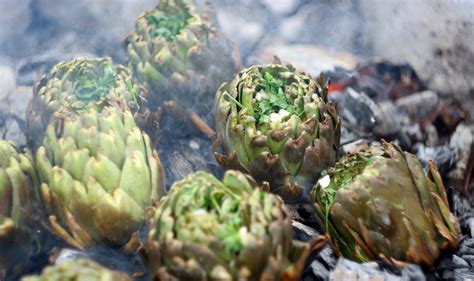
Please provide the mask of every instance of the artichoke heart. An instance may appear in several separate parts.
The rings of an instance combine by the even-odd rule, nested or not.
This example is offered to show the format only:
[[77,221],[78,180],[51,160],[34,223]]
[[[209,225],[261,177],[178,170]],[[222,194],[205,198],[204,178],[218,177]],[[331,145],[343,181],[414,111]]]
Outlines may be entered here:
[[83,112],[91,108],[100,111],[105,107],[111,105],[128,108],[134,113],[138,112],[144,102],[143,98],[145,90],[134,81],[130,70],[123,66],[113,64],[111,58],[78,58],[73,60],[61,62],[54,66],[48,75],[39,80],[34,89],[34,95],[28,106],[27,123],[27,138],[29,146],[35,151],[41,144],[47,127],[54,113],[66,109],[77,112]]
[[163,170],[157,154],[152,148],[149,137],[136,126],[131,111],[123,111],[115,107],[106,107],[100,112],[93,109],[78,113],[68,111],[55,113],[58,121],[48,126],[43,146],[38,149],[36,156],[37,165],[41,181],[41,196],[49,217],[48,225],[52,232],[73,246],[82,249],[102,243],[112,246],[123,246],[142,225],[145,208],[158,198],[163,189]]
[[355,153],[345,155],[333,167],[328,169],[314,187],[312,194],[317,214],[325,224],[336,252],[345,257],[362,262],[377,259],[384,259],[392,262],[397,261],[416,263],[426,267],[432,267],[443,249],[452,249],[457,246],[459,239],[459,227],[456,219],[450,212],[444,185],[435,165],[431,162],[426,176],[418,159],[413,155],[403,151],[395,144],[384,142],[380,145],[371,147]]
[[143,260],[152,273],[156,280],[298,280],[309,252],[309,244],[293,240],[291,217],[282,200],[277,196],[260,190],[252,178],[237,171],[226,171],[222,181],[207,173],[199,172],[190,175],[173,185],[169,194],[161,200],[150,221],[150,230],[142,252]]
[[341,125],[336,106],[327,100],[328,83],[324,83],[321,75],[314,81],[308,74],[296,71],[291,65],[270,64],[253,66],[240,72],[232,82],[222,84],[216,95],[216,125],[219,139],[223,146],[224,154],[216,153],[216,159],[225,169],[236,169],[249,173],[259,182],[266,181],[270,183],[271,191],[277,193],[287,202],[301,200],[308,193],[321,172],[335,162],[340,140]]
[[207,116],[212,109],[212,101],[215,92],[222,82],[231,78],[239,67],[238,55],[233,55],[234,49],[231,43],[216,29],[209,16],[195,6],[192,0],[163,0],[155,8],[144,13],[136,20],[135,29],[126,40],[130,66],[138,80],[149,90],[148,100],[152,111],[167,101],[173,101],[183,108],[195,111],[202,116]]
[[0,272],[6,269],[19,268],[24,265],[31,253],[33,235],[35,230],[33,217],[38,204],[38,196],[37,192],[38,179],[33,165],[32,156],[28,151],[21,153],[13,143],[5,140],[0,140],[0,254]]

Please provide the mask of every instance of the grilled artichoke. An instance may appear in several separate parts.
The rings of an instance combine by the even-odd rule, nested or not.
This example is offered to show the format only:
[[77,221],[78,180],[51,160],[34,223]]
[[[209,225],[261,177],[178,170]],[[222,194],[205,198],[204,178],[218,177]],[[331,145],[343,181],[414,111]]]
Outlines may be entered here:
[[[27,123],[27,140],[30,147],[35,151],[41,145],[45,131],[53,113],[65,108],[73,111],[80,112],[93,108],[99,111],[106,106],[113,105],[126,106],[139,115],[140,106],[143,102],[144,90],[135,83],[129,70],[121,65],[114,65],[110,58],[80,58],[69,61],[61,62],[54,66],[50,73],[39,81],[34,89],[34,95],[28,106]],[[145,119],[145,108],[141,106],[140,118]]]
[[131,281],[127,274],[110,270],[88,259],[80,259],[76,260],[72,260],[58,265],[46,267],[40,276],[28,276],[21,279],[23,281],[62,281],[66,280],[71,281]]
[[237,70],[239,64],[230,43],[215,27],[208,17],[198,10],[191,0],[162,0],[157,7],[144,13],[137,19],[134,32],[130,34],[127,40],[127,47],[129,58],[129,62],[134,74],[149,90],[148,98],[150,106],[154,109],[165,101],[172,100],[185,109],[192,109],[205,118],[212,110],[212,100],[217,89],[222,82],[231,78]]
[[163,170],[157,154],[151,147],[149,137],[136,127],[132,114],[128,111],[123,111],[115,107],[106,107],[100,112],[90,109],[79,114],[68,111],[55,113],[56,121],[47,128],[44,143],[38,150],[36,156],[37,166],[41,182],[41,196],[49,217],[49,227],[52,232],[73,246],[82,249],[101,243],[116,247],[123,246],[142,225],[145,207],[149,206],[163,188]]
[[309,251],[308,244],[292,240],[293,235],[290,215],[280,198],[272,194],[264,192],[256,188],[256,183],[249,177],[237,171],[227,171],[222,182],[206,172],[197,172],[174,184],[168,196],[163,198],[154,214],[143,253],[144,262],[157,280],[297,280],[302,270]]
[[20,266],[27,260],[31,252],[32,240],[32,212],[37,206],[36,187],[38,180],[33,165],[31,156],[28,152],[24,154],[20,153],[13,143],[8,141],[0,140],[0,254],[0,272],[5,269]]
[[340,140],[340,122],[335,104],[327,102],[328,84],[324,82],[321,74],[315,82],[308,74],[298,72],[290,65],[271,64],[264,66],[254,66],[243,71],[231,82],[222,84],[216,96],[216,126],[225,156],[216,152],[216,159],[225,169],[237,169],[250,174],[258,181],[269,181],[272,192],[279,194],[287,202],[298,200],[308,193],[322,171],[335,162]]
[[362,262],[375,259],[386,259],[390,261],[406,261],[431,267],[439,256],[441,249],[454,248],[458,245],[458,224],[456,219],[450,212],[442,180],[434,164],[430,162],[428,175],[424,174],[421,164],[414,155],[404,152],[394,144],[384,142],[381,146],[372,147],[354,154],[345,155],[317,182],[312,193],[318,215],[325,224],[336,252],[345,257]]

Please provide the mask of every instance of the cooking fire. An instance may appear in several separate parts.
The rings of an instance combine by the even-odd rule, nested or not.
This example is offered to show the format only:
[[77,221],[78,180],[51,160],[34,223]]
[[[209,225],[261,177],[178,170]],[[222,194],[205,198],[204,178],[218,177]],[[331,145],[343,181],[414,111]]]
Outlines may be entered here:
[[158,1],[48,0],[8,0],[0,3],[0,135],[0,281],[81,280],[302,280],[474,280],[474,78],[474,3],[467,1],[373,1],[245,0],[241,1],[165,0]]

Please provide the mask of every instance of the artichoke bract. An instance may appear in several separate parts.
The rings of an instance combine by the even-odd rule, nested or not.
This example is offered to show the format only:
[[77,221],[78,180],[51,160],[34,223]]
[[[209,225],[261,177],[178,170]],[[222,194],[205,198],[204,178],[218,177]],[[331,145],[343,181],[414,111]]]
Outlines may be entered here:
[[142,14],[137,20],[135,26],[135,31],[131,33],[127,39],[127,49],[129,57],[129,62],[134,74],[149,90],[148,102],[154,110],[165,101],[172,100],[184,109],[196,111],[200,115],[204,117],[212,111],[212,101],[215,93],[220,84],[233,76],[239,67],[238,59],[233,54],[233,46],[216,28],[207,15],[201,11],[194,5],[192,0],[162,0],[157,7]]
[[93,108],[79,114],[68,111],[55,113],[56,121],[47,128],[43,146],[39,148],[36,155],[37,167],[41,182],[41,196],[49,217],[49,229],[72,246],[82,249],[101,243],[116,247],[123,246],[142,225],[145,208],[158,198],[163,189],[163,170],[157,154],[151,146],[149,137],[136,126],[131,112],[113,106],[104,108],[100,113]]
[[394,144],[383,142],[382,145],[371,147],[354,154],[346,154],[316,183],[312,193],[318,215],[324,223],[336,252],[345,257],[362,262],[377,259],[383,259],[393,262],[399,261],[416,263],[430,268],[439,256],[442,249],[456,248],[459,232],[457,220],[450,212],[442,179],[434,164],[430,161],[428,174],[426,176],[418,159],[413,155],[403,151]]
[[126,106],[135,113],[139,111],[143,100],[145,89],[134,82],[130,69],[123,66],[114,64],[110,58],[78,58],[73,60],[61,62],[54,66],[52,70],[35,85],[33,97],[28,106],[27,123],[27,140],[30,147],[35,151],[41,145],[45,131],[53,114],[61,109],[66,108],[73,111],[80,112],[93,108],[99,111],[108,106],[113,105]]
[[296,201],[307,195],[321,172],[335,162],[340,143],[340,134],[341,126],[336,106],[327,100],[328,83],[324,83],[321,74],[315,81],[306,73],[298,72],[290,65],[270,64],[262,66],[256,65],[240,72],[232,82],[222,84],[216,96],[216,124],[219,142],[223,145],[224,155],[216,152],[216,159],[226,169],[237,169],[249,173],[259,182],[266,181],[270,183],[271,191],[277,193],[287,202]]
[[28,259],[32,249],[32,245],[33,223],[31,219],[33,215],[33,210],[37,207],[38,199],[36,191],[38,180],[32,161],[32,156],[28,152],[24,153],[20,153],[14,144],[8,141],[0,140],[0,254],[0,272],[5,269],[20,266]]
[[161,200],[151,219],[150,229],[142,254],[143,260],[156,280],[298,280],[310,249],[309,244],[293,240],[293,235],[291,218],[282,200],[277,196],[260,190],[252,178],[237,171],[226,171],[222,181],[207,173],[199,172],[190,175],[173,185],[169,194]]
[[36,276],[27,276],[20,279],[23,281],[62,281],[66,280],[71,281],[130,281],[132,280],[127,274],[120,272],[110,270],[102,266],[91,260],[82,258],[84,259],[71,260],[57,265],[46,267],[40,275]]

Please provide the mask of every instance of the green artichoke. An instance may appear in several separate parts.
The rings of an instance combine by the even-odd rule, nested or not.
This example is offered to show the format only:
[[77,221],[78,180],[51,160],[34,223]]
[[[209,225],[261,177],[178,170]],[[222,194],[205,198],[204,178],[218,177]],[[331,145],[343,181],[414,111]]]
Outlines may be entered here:
[[28,152],[21,154],[12,142],[0,140],[0,254],[0,272],[5,269],[18,266],[27,260],[31,252],[32,241],[33,211],[37,205],[38,199],[35,192],[38,181],[31,156]]
[[132,114],[128,111],[123,111],[115,107],[106,107],[100,112],[92,109],[79,113],[69,111],[55,113],[56,121],[47,128],[44,143],[38,150],[36,155],[37,167],[41,181],[41,196],[49,217],[49,227],[52,232],[73,246],[82,249],[101,243],[116,247],[122,246],[129,241],[142,224],[145,208],[158,198],[163,189],[163,170],[157,154],[152,148],[149,137],[136,126]]
[[450,212],[442,179],[434,164],[430,162],[428,175],[424,174],[421,164],[415,156],[403,151],[396,145],[384,142],[381,146],[375,146],[356,153],[343,156],[316,184],[312,193],[318,215],[325,224],[336,252],[345,257],[362,262],[375,259],[385,259],[391,261],[406,261],[431,267],[439,256],[442,249],[457,247],[459,233],[457,220]]
[[79,259],[77,260],[72,260],[58,265],[46,267],[39,276],[28,276],[21,279],[23,281],[65,281],[63,280],[72,281],[130,281],[132,280],[127,274],[120,272],[110,270],[100,265],[93,261],[86,259]]
[[[64,107],[77,112],[85,111],[89,108],[93,108],[99,111],[106,106],[113,105],[126,106],[138,115],[142,103],[145,90],[134,82],[130,70],[120,65],[113,65],[111,58],[80,58],[69,61],[61,62],[54,66],[50,73],[39,81],[34,89],[34,95],[28,106],[27,123],[27,142],[34,151],[41,145],[45,131],[53,114]],[[143,112],[140,118],[144,119],[147,113]]]
[[215,92],[221,83],[231,78],[239,67],[237,56],[233,54],[233,47],[215,27],[207,15],[198,10],[191,0],[162,0],[157,7],[141,15],[136,21],[135,30],[127,39],[127,49],[129,57],[129,62],[134,74],[149,90],[148,100],[153,109],[160,105],[165,101],[172,100],[185,109],[191,108],[203,116],[212,111],[212,102]]
[[232,82],[222,84],[216,96],[216,123],[219,140],[222,144],[225,156],[216,152],[216,159],[226,169],[237,169],[250,174],[258,181],[268,181],[272,191],[280,195],[287,202],[298,200],[308,193],[322,171],[334,163],[340,142],[340,122],[336,106],[327,100],[328,83],[324,83],[321,74],[315,82],[308,74],[298,72],[290,65],[270,64],[265,66],[255,66],[241,71]]
[[168,196],[164,197],[154,213],[147,239],[142,253],[145,263],[157,280],[298,280],[309,252],[309,244],[292,240],[293,235],[291,218],[284,204],[279,197],[258,189],[253,179],[237,171],[226,171],[222,182],[206,172],[199,172],[190,175],[173,185]]

